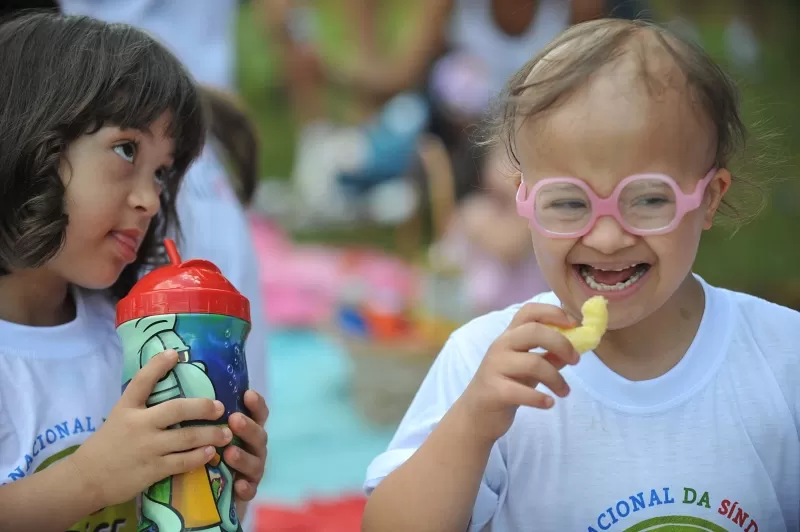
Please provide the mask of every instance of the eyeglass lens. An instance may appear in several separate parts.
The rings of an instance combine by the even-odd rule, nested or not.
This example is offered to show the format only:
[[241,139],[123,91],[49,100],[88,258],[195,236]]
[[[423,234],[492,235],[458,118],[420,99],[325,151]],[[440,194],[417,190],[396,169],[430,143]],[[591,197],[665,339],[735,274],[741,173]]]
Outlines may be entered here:
[[[621,217],[629,227],[641,230],[657,230],[669,226],[675,218],[677,211],[677,204],[674,190],[669,183],[659,179],[644,178],[629,182],[619,193],[617,208]],[[535,214],[538,224],[546,230],[558,234],[567,234],[581,231],[589,224],[593,217],[591,199],[585,190],[575,184],[567,183],[551,183],[538,189],[534,202]]]

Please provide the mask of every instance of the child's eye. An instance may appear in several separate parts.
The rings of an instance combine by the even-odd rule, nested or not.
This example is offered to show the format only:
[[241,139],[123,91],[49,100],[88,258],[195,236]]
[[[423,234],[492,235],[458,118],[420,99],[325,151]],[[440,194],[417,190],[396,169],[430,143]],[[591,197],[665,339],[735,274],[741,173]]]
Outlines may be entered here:
[[121,158],[133,164],[136,153],[136,144],[132,142],[126,142],[113,147],[113,149]]
[[637,199],[634,203],[635,206],[650,207],[660,207],[671,202],[668,198],[656,196],[645,196]]
[[553,201],[550,207],[558,209],[570,209],[572,210],[585,208],[587,206],[583,200],[569,200],[565,199],[563,200],[559,200]]

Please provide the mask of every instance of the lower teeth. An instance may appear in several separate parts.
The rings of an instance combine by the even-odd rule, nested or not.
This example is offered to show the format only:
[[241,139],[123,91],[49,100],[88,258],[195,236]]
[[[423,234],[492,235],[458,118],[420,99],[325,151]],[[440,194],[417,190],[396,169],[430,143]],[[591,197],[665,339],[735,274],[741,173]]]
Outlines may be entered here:
[[624,289],[632,285],[640,279],[648,269],[646,268],[637,268],[631,277],[625,281],[610,285],[598,282],[588,272],[585,268],[581,268],[580,272],[582,277],[590,288],[599,291],[616,291]]

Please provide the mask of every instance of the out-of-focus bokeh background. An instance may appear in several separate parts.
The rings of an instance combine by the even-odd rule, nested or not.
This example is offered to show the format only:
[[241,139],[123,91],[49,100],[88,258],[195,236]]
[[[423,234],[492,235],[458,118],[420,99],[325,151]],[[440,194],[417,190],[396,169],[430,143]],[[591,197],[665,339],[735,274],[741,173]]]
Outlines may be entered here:
[[[385,448],[404,409],[447,332],[470,315],[507,304],[510,279],[532,294],[541,284],[516,222],[505,216],[513,210],[508,189],[491,153],[466,147],[487,91],[495,89],[503,68],[490,68],[468,57],[478,49],[504,64],[529,58],[569,16],[569,9],[542,0],[532,22],[523,24],[520,40],[492,37],[504,23],[504,13],[487,20],[490,1],[456,2],[456,8],[442,17],[440,48],[425,44],[437,3],[428,0],[324,1],[295,2],[286,14],[283,40],[254,1],[242,5],[238,21],[238,86],[260,130],[262,189],[254,209],[256,237],[262,253],[266,304],[273,323],[269,343],[270,406],[270,465],[258,497],[266,504],[260,517],[269,530],[357,530],[362,503],[359,491],[368,462]],[[737,171],[767,187],[763,200],[748,187],[739,186],[750,212],[762,211],[749,225],[713,229],[703,241],[696,271],[711,282],[800,308],[800,237],[800,182],[797,178],[800,141],[800,106],[797,99],[800,4],[794,1],[656,0],[645,2],[609,2],[605,9],[620,17],[640,15],[669,25],[696,38],[727,68],[742,88],[744,118],[752,133],[746,155],[737,162]],[[525,12],[533,2],[518,1],[510,11]],[[514,48],[527,38],[524,55]]]

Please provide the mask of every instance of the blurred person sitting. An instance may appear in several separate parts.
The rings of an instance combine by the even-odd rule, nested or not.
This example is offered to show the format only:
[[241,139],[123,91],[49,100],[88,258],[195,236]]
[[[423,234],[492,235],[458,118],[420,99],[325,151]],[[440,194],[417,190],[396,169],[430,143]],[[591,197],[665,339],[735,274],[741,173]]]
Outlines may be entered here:
[[[261,0],[260,5],[263,22],[277,49],[284,74],[286,88],[299,129],[293,172],[293,182],[303,207],[294,210],[295,221],[353,222],[360,218],[391,224],[405,221],[417,206],[416,192],[406,176],[414,159],[418,137],[428,125],[428,107],[423,95],[411,90],[368,95],[341,81],[351,67],[331,54],[323,43],[318,24],[319,6],[307,1]],[[375,29],[378,11],[373,4],[357,0],[339,0],[336,5],[340,10],[348,35],[354,35],[352,63],[372,65],[380,39]],[[326,105],[330,91],[337,90],[350,96],[344,116],[333,117]]]
[[495,147],[485,157],[481,170],[482,181],[479,191],[467,195],[458,207],[443,238],[433,246],[432,251],[435,260],[458,266],[463,273],[471,315],[479,315],[504,308],[519,300],[520,294],[530,294],[550,290],[539,269],[533,250],[527,222],[517,214],[515,203],[516,192],[519,184],[519,176],[511,171],[504,149]]

